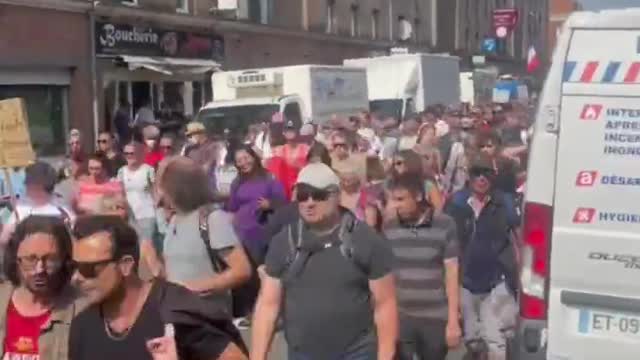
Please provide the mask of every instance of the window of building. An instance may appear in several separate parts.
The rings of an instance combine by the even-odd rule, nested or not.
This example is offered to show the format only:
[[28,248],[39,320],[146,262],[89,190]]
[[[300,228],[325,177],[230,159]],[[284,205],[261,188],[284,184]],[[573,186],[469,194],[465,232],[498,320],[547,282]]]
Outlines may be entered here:
[[189,6],[188,1],[190,0],[176,0],[176,12],[183,13],[188,13],[189,11]]
[[119,1],[122,5],[133,6],[138,6],[139,4],[139,0],[119,0]]
[[351,36],[356,37],[360,35],[359,31],[359,9],[358,5],[354,4],[352,5],[351,6]]
[[414,42],[419,43],[423,40],[422,39],[420,35],[421,27],[421,21],[419,18],[415,18],[414,21],[413,25],[412,38]]
[[0,85],[0,100],[17,97],[24,99],[26,104],[30,136],[32,144],[37,156],[53,156],[65,154],[66,148],[66,137],[68,126],[68,87],[55,85]]
[[335,0],[327,0],[326,28],[326,32],[328,33],[332,33],[336,32],[337,28],[337,26],[335,14]]
[[380,10],[375,8],[372,12],[371,27],[372,25],[371,31],[371,35],[372,39],[378,39],[379,37],[379,27],[380,21],[379,23],[380,14]]

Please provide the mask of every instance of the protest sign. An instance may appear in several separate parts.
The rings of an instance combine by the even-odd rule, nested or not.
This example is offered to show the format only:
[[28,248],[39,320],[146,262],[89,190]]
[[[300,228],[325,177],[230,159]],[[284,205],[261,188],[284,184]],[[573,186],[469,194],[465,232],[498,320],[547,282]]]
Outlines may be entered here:
[[24,167],[35,161],[35,154],[33,150],[30,138],[28,126],[28,119],[24,100],[20,98],[13,98],[0,101],[0,168]]

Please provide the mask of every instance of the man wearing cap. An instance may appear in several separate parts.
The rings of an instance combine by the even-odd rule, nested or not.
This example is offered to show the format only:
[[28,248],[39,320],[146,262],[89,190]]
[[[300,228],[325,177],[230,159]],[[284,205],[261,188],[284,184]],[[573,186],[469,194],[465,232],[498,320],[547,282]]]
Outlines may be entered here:
[[394,281],[391,270],[393,256],[387,242],[364,223],[357,221],[351,213],[339,208],[339,179],[327,165],[320,163],[306,165],[300,173],[296,185],[299,219],[286,227],[272,239],[265,263],[265,273],[255,312],[252,333],[251,360],[264,360],[268,354],[277,318],[282,310],[290,360],[305,359],[370,359],[389,360],[394,359],[398,328],[397,310]]
[[468,185],[462,190],[455,193],[445,208],[445,212],[455,219],[461,247],[462,293],[462,305],[465,341],[470,352],[481,358],[482,354],[488,354],[490,359],[504,359],[506,346],[505,331],[513,327],[517,310],[515,295],[517,287],[517,273],[516,258],[511,233],[519,224],[519,217],[512,197],[494,188],[495,174],[491,160],[483,154],[471,162]]
[[75,219],[75,215],[70,209],[56,204],[53,193],[57,178],[56,170],[48,164],[43,162],[37,162],[26,167],[25,174],[26,199],[18,202],[13,212],[3,227],[0,236],[0,245],[6,245],[15,228],[16,224],[31,215],[37,215],[54,216],[62,218],[70,226]]
[[197,163],[202,165],[207,174],[212,174],[215,167],[219,160],[219,146],[213,141],[209,139],[205,126],[200,122],[191,122],[187,124],[185,133],[188,143],[184,150],[183,155],[192,159]]

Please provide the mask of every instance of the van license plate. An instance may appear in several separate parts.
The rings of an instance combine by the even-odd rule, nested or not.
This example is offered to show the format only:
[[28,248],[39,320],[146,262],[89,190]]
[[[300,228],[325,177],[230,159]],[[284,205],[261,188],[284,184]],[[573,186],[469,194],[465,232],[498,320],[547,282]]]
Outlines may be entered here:
[[618,314],[591,310],[580,310],[578,332],[584,334],[619,335],[640,335],[640,317],[636,317],[622,314]]

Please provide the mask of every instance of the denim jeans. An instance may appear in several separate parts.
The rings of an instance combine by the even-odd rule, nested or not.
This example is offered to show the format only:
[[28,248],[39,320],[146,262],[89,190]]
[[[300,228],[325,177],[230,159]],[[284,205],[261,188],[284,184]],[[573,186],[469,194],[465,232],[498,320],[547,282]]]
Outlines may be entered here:
[[325,357],[317,356],[299,351],[289,347],[288,356],[288,360],[373,360],[377,359],[377,338],[374,332],[371,332],[358,340],[347,349],[343,354],[331,359]]

